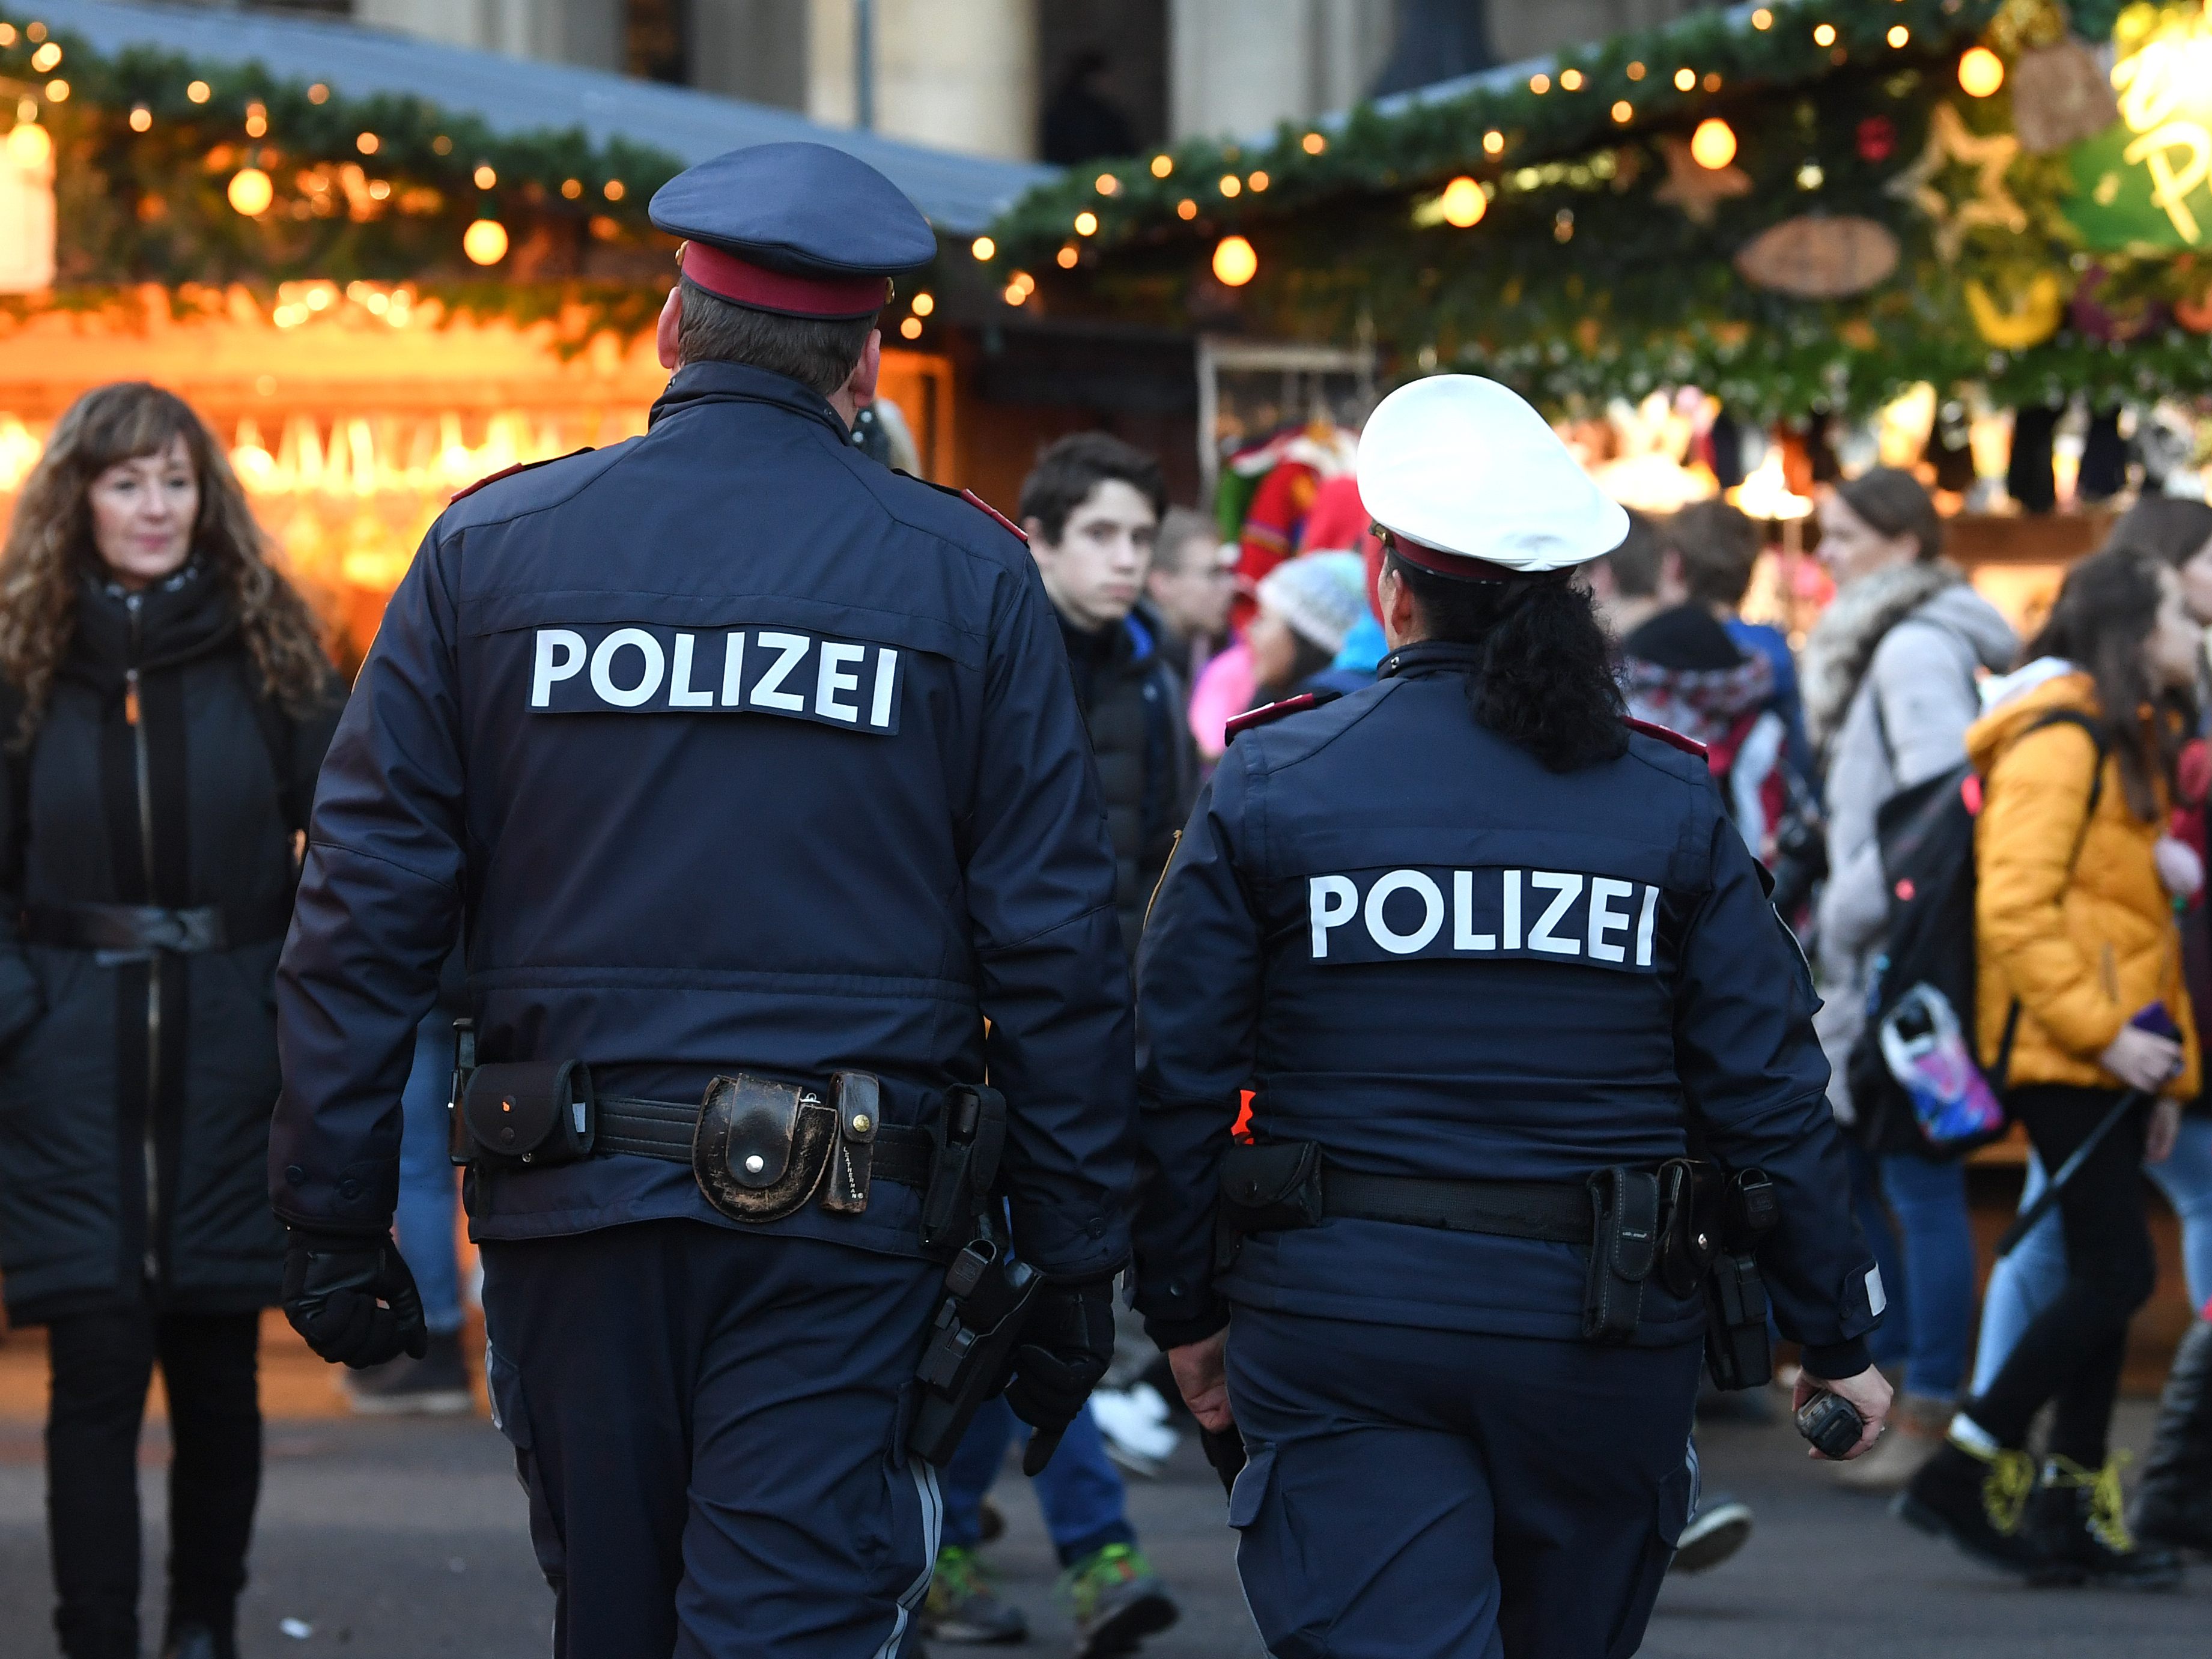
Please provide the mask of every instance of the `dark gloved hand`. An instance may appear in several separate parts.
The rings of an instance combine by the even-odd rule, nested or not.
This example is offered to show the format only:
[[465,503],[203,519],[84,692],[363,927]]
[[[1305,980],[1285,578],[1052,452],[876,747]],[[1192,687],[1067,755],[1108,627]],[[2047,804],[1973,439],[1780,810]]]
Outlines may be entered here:
[[427,1352],[427,1330],[418,1291],[410,1271],[391,1237],[319,1234],[291,1230],[283,1279],[283,1305],[288,1320],[317,1354],[328,1362],[362,1369],[392,1359],[403,1352],[418,1359]]
[[1024,1456],[1024,1473],[1033,1475],[1042,1471],[1065,1431],[1108,1370],[1115,1345],[1111,1277],[1082,1282],[1048,1285],[1039,1292],[1012,1359],[1013,1375],[1005,1395],[1014,1413],[1037,1429]]

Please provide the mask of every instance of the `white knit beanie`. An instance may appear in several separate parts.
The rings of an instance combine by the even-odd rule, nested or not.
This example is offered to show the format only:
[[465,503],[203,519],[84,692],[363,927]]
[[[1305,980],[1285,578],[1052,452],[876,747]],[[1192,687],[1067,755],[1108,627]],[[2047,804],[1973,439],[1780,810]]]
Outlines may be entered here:
[[1364,562],[1357,553],[1333,551],[1309,554],[1282,563],[1260,582],[1256,596],[1260,605],[1276,612],[1297,633],[1331,653],[1340,651],[1351,630],[1368,608]]

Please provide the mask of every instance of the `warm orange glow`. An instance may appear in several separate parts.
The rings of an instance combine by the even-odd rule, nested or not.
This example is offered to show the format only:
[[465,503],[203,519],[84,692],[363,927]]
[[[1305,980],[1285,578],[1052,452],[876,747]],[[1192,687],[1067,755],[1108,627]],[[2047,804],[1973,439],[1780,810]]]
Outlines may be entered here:
[[1229,288],[1241,287],[1249,283],[1256,274],[1258,264],[1256,254],[1250,243],[1242,235],[1232,234],[1224,237],[1218,244],[1212,258],[1212,270],[1217,279]]
[[1055,254],[1055,262],[1061,269],[1073,269],[1079,261],[1079,253],[1073,244],[1063,246]]
[[603,194],[609,202],[620,202],[626,193],[626,187],[621,179],[610,179],[603,185]]
[[1838,37],[1838,32],[1832,25],[1825,22],[1814,27],[1813,36],[1816,45],[1825,47],[1833,46]]
[[1645,64],[1639,61],[1632,61],[1626,66],[1626,74],[1630,82],[1639,82],[1644,78],[1647,72]]
[[489,164],[480,164],[474,169],[473,180],[477,189],[488,191],[495,187],[497,181],[496,171]]
[[994,240],[988,235],[976,237],[971,245],[971,254],[977,261],[988,261],[994,258],[997,250]]
[[932,294],[926,290],[915,293],[910,302],[912,311],[915,315],[925,318],[932,314],[935,307],[935,301]]
[[1173,160],[1166,155],[1163,154],[1155,156],[1150,164],[1150,171],[1154,177],[1163,179],[1169,177],[1173,169]]
[[1222,177],[1218,182],[1219,192],[1225,198],[1233,198],[1240,193],[1243,188],[1242,182],[1236,175],[1229,174]]
[[189,100],[197,104],[204,104],[209,101],[211,96],[211,89],[208,82],[199,80],[195,80],[187,84],[186,94]]
[[1097,215],[1086,210],[1079,213],[1074,218],[1073,228],[1079,235],[1088,236],[1094,234],[1099,228],[1099,221]]
[[1729,166],[1737,155],[1738,141],[1729,123],[1715,116],[1702,121],[1692,133],[1690,148],[1692,158],[1699,166],[1709,170],[1717,171]]
[[33,122],[21,122],[7,135],[6,151],[10,161],[20,167],[27,169],[42,166],[52,156],[53,143],[46,128]]
[[1676,71],[1674,77],[1674,83],[1678,91],[1689,92],[1695,87],[1697,80],[1696,71],[1686,65]]
[[1626,125],[1632,119],[1633,109],[1626,100],[1615,101],[1611,109],[1612,118],[1617,123]]
[[1761,7],[1753,12],[1751,21],[1755,29],[1764,31],[1771,29],[1773,21],[1773,15],[1770,9]]
[[258,103],[248,105],[244,127],[247,137],[257,138],[265,137],[269,129],[265,106]]
[[273,185],[268,174],[258,167],[245,167],[233,176],[227,189],[228,201],[236,212],[249,218],[258,216],[268,209],[273,199]]
[[1540,96],[1548,93],[1551,83],[1548,76],[1540,73],[1530,77],[1529,87],[1531,91]]
[[1197,209],[1194,200],[1186,198],[1178,203],[1176,211],[1179,217],[1185,221],[1189,221],[1196,217]]
[[365,131],[356,136],[356,149],[364,155],[372,155],[377,153],[380,142],[376,133]]
[[38,47],[30,58],[30,66],[34,72],[40,74],[48,73],[62,61],[64,49],[57,43],[49,41]]
[[1584,83],[1584,78],[1578,70],[1570,68],[1561,71],[1558,82],[1563,90],[1572,91],[1579,90]]
[[1483,140],[1483,147],[1486,153],[1493,156],[1501,154],[1505,147],[1504,135],[1498,130],[1492,130],[1486,132]]
[[467,228],[463,239],[463,252],[472,263],[486,266],[495,264],[505,257],[508,248],[509,235],[503,225],[491,219],[477,219]]
[[1255,191],[1263,191],[1268,188],[1271,182],[1270,175],[1265,170],[1258,170],[1249,175],[1246,182],[1249,188]]
[[1457,228],[1469,228],[1480,222],[1486,210],[1486,200],[1480,185],[1472,177],[1462,175],[1451,179],[1443,191],[1440,201],[1441,212],[1445,222]]
[[1010,283],[1003,291],[1003,298],[1007,305],[1018,307],[1024,302],[1028,293],[1020,284]]
[[1887,32],[1886,38],[1888,45],[1893,49],[1903,49],[1911,40],[1911,30],[1906,25],[1898,24],[1891,27]]
[[918,318],[909,316],[900,323],[899,331],[902,338],[911,341],[918,338],[923,331],[923,325]]
[[55,103],[64,102],[70,97],[71,88],[65,79],[57,78],[48,82],[44,88],[46,95],[49,101]]
[[1993,94],[2002,86],[2005,77],[2005,68],[2002,61],[1992,50],[1978,46],[1970,49],[1961,57],[1958,70],[1958,81],[1963,91],[1974,98],[1985,98]]
[[1116,175],[1110,173],[1101,173],[1095,181],[1095,190],[1103,196],[1110,197],[1119,192],[1120,182]]
[[579,199],[584,191],[581,180],[573,178],[563,179],[561,188],[561,192],[564,198],[571,200]]
[[1327,143],[1325,137],[1318,132],[1309,132],[1302,138],[1302,149],[1309,155],[1319,155],[1326,149]]
[[142,133],[149,131],[153,124],[152,112],[146,106],[139,105],[132,108],[128,118],[130,125],[132,131]]
[[329,89],[326,85],[319,82],[309,85],[307,94],[310,102],[316,105],[320,105],[327,101],[330,95]]

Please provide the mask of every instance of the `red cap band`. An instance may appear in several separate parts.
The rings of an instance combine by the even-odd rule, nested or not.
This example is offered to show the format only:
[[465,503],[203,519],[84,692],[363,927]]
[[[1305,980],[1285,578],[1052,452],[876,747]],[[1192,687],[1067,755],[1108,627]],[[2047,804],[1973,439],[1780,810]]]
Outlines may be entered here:
[[696,240],[685,242],[680,261],[684,275],[702,290],[737,305],[786,315],[830,319],[855,319],[877,313],[890,299],[889,279],[879,276],[839,277],[799,276],[770,270]]
[[1440,552],[1400,533],[1382,529],[1387,548],[1416,567],[1449,579],[1480,581],[1503,581],[1528,580],[1553,572],[1525,573],[1477,558]]

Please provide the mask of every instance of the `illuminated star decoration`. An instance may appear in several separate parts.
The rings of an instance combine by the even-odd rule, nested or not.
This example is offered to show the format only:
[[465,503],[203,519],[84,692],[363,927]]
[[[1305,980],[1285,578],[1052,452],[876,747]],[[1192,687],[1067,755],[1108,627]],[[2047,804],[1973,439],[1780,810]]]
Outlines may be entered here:
[[[2005,187],[2005,173],[2020,150],[2019,140],[2007,133],[1979,138],[1969,131],[1953,105],[1939,102],[1933,110],[1927,143],[1919,157],[1883,186],[1888,195],[1911,203],[1933,222],[1936,247],[1947,264],[1957,260],[1966,234],[1978,228],[1993,228],[2016,234],[2027,228],[2027,216]],[[1972,195],[1957,202],[1938,185],[1938,179],[1954,164],[1972,168],[1976,174]]]
[[1668,178],[1654,192],[1655,199],[1679,206],[1692,221],[1701,226],[1711,226],[1722,199],[1748,194],[1753,187],[1748,176],[1733,164],[1717,169],[1705,168],[1694,159],[1689,143],[1678,137],[1662,136],[1658,141],[1668,170]]

